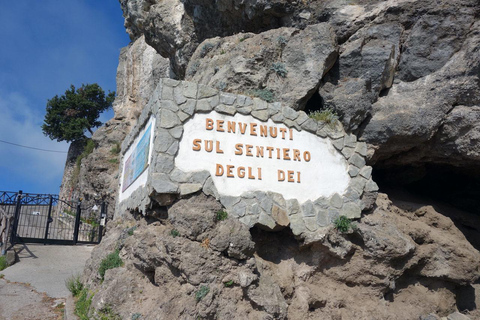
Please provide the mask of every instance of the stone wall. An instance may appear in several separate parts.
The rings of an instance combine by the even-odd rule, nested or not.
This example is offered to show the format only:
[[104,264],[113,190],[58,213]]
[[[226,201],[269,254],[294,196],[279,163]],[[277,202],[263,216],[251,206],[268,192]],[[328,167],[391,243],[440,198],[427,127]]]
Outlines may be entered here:
[[[154,117],[156,121],[154,131],[153,148],[146,183],[132,192],[130,197],[118,203],[116,213],[120,215],[126,210],[137,210],[146,215],[153,204],[163,206],[172,204],[176,199],[200,192],[213,196],[224,206],[229,215],[237,218],[249,227],[256,225],[272,230],[289,226],[295,235],[305,239],[315,239],[338,217],[342,215],[352,218],[360,218],[362,210],[370,209],[375,200],[378,188],[371,176],[372,169],[365,162],[367,147],[364,142],[358,142],[354,135],[346,134],[340,122],[329,124],[311,119],[302,111],[298,112],[280,103],[268,103],[257,98],[220,92],[209,87],[189,82],[181,82],[169,79],[162,79],[153,93],[152,97],[140,116],[137,125],[126,138],[122,145],[122,155],[135,146],[135,142],[149,120]],[[239,197],[228,196],[215,185],[211,172],[204,171],[185,172],[179,169],[176,162],[186,123],[197,114],[210,114],[215,113],[233,117],[237,113],[247,116],[251,116],[260,122],[271,120],[276,124],[283,125],[297,132],[307,132],[318,137],[330,147],[333,152],[342,157],[348,177],[348,185],[342,192],[301,203],[295,199],[286,199],[280,193],[257,190],[245,192]],[[126,159],[122,159],[121,166],[125,163]]]

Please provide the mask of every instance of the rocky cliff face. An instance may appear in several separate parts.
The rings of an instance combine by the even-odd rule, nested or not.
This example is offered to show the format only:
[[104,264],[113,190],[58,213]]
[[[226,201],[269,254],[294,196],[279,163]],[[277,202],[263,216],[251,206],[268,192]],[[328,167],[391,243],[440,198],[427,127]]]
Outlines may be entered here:
[[[435,1],[431,0],[347,1],[263,1],[121,0],[127,30],[135,42],[122,52],[120,59],[115,117],[95,133],[96,150],[82,163],[80,179],[81,190],[92,195],[96,193],[114,200],[118,185],[118,166],[110,161],[112,144],[123,140],[134,124],[161,76],[192,81],[226,91],[281,102],[307,112],[328,108],[337,113],[346,130],[368,144],[368,160],[385,191],[391,182],[408,183],[412,190],[436,196],[467,209],[470,214],[429,200],[402,200],[403,195],[380,195],[373,210],[364,213],[355,231],[344,234],[332,228],[323,240],[306,245],[299,242],[288,232],[270,233],[255,227],[250,230],[233,218],[216,222],[215,213],[222,208],[216,200],[199,193],[177,201],[170,207],[152,207],[150,216],[128,215],[111,223],[109,233],[95,250],[84,272],[84,280],[96,293],[93,299],[94,313],[111,306],[122,318],[169,319],[214,318],[276,319],[438,319],[457,311],[469,312],[472,319],[479,318],[480,290],[479,218],[471,213],[479,213],[480,107],[480,7],[477,0]],[[107,271],[102,283],[98,274],[99,261],[118,248],[125,266]]]
[[[112,309],[123,319],[130,319],[135,313],[145,319],[417,319],[438,319],[459,310],[471,310],[470,316],[474,319],[480,315],[475,309],[475,286],[470,285],[480,276],[479,262],[480,254],[465,238],[450,219],[444,216],[451,208],[439,212],[429,205],[402,201],[392,201],[383,193],[378,199],[376,209],[359,221],[355,231],[345,234],[332,229],[323,242],[302,247],[289,232],[270,233],[254,228],[250,230],[236,219],[215,221],[215,212],[221,208],[215,199],[201,195],[178,201],[164,213],[168,218],[161,221],[127,218],[119,220],[99,246],[95,248],[84,272],[84,281],[97,292],[93,298],[94,310]],[[125,266],[107,271],[103,283],[98,273],[100,260],[118,248]]]

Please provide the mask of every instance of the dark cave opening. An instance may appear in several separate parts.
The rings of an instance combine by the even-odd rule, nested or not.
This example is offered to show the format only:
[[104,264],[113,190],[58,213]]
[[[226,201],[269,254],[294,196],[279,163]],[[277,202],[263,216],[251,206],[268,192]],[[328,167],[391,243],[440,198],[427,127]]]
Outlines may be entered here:
[[417,194],[447,203],[462,210],[478,215],[480,219],[480,175],[461,168],[444,165],[427,164],[422,166],[413,166],[382,168],[375,168],[374,173],[374,180],[382,187],[402,187],[413,194]]
[[307,102],[304,109],[304,112],[308,114],[312,112],[320,110],[324,108],[324,100],[320,95],[317,89],[315,92],[310,98]]
[[387,167],[379,166],[374,167],[373,178],[380,187],[380,191],[388,194],[393,198],[398,194],[402,193],[411,195],[422,200],[426,204],[431,204],[436,208],[442,208],[441,213],[451,218],[454,223],[462,232],[470,243],[478,250],[480,250],[480,171],[472,168],[460,168],[448,165],[434,164],[425,164],[417,166],[391,166]]

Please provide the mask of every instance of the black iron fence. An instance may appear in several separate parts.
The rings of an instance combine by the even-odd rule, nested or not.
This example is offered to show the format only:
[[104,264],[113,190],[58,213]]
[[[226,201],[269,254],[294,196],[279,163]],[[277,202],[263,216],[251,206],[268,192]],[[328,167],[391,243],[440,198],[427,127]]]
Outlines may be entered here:
[[32,194],[20,192],[12,192],[0,191],[0,205],[6,213],[13,216],[11,223],[10,244],[21,243],[67,244],[88,243],[98,243],[101,241],[103,230],[107,217],[107,205],[105,201],[95,201],[83,204],[80,200],[76,201],[67,201],[59,199],[58,195],[44,194]]

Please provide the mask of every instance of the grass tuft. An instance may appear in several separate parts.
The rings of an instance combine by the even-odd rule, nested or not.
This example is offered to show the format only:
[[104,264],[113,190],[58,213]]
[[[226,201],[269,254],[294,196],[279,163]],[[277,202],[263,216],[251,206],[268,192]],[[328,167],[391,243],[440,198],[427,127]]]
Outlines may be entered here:
[[8,266],[7,259],[6,261],[6,256],[0,256],[0,271],[1,271],[7,268]]
[[115,154],[113,155],[118,155],[121,151],[121,147],[119,142],[115,142],[114,146],[110,149],[110,153]]
[[355,224],[348,218],[345,216],[339,216],[334,222],[334,227],[339,231],[343,233],[345,233],[349,231],[351,228],[351,230],[355,230],[357,228]]
[[216,212],[216,216],[215,217],[216,221],[222,221],[227,219],[228,217],[228,213],[224,210],[220,210]]
[[85,286],[78,295],[78,299],[76,300],[74,313],[81,319],[79,320],[88,320],[90,319],[89,314],[92,301],[94,294],[89,291]]
[[108,255],[101,261],[100,266],[98,270],[99,274],[101,276],[102,282],[104,279],[105,273],[107,270],[115,268],[120,267],[124,264],[119,256],[119,249],[116,249],[116,250]]
[[309,117],[317,121],[320,121],[328,124],[331,126],[335,126],[339,118],[335,111],[331,108],[324,108],[326,109],[316,111],[309,114]]
[[65,284],[67,288],[72,294],[75,298],[76,297],[81,293],[84,288],[84,287],[80,280],[80,275],[76,274],[78,275],[73,275],[65,280]]

